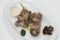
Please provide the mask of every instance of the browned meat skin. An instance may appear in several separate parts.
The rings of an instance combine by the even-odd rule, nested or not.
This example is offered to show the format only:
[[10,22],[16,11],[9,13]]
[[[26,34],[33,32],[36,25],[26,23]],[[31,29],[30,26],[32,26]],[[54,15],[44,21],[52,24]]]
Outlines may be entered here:
[[[18,15],[18,20],[16,22],[16,26],[21,26],[21,24],[24,28],[25,27],[29,24],[29,17],[31,13],[31,11],[29,11],[26,9],[22,9],[21,13]],[[22,24],[23,24],[24,25],[22,25]]]
[[31,24],[30,27],[30,31],[31,35],[36,36],[40,33],[40,26],[38,25]]
[[31,13],[30,19],[31,23],[30,21],[30,31],[31,35],[35,36],[39,35],[40,31],[40,26],[42,15],[43,14],[37,13],[33,13],[32,15]]
[[43,34],[46,35],[47,34],[48,35],[52,35],[53,29],[54,29],[51,25],[49,26],[45,26],[45,28],[43,30]]
[[41,18],[42,18],[42,14],[38,13],[34,13],[33,14],[32,13],[30,18],[31,22],[36,24],[40,24]]

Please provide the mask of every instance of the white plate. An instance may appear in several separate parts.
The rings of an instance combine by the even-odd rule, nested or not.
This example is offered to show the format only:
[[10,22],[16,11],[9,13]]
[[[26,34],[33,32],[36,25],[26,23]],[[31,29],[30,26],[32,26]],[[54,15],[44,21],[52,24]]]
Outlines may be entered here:
[[[13,2],[7,3],[9,4],[5,6],[7,7],[5,7],[3,13],[4,11],[4,16],[3,14],[4,18],[3,16],[4,21],[3,19],[4,24],[7,29],[16,40],[55,40],[57,35],[57,29],[55,23],[54,23],[52,18],[49,18],[53,21],[49,21],[48,17],[45,16],[44,13],[42,14],[43,16],[41,24],[41,32],[39,36],[37,37],[33,37],[28,30],[24,29],[26,30],[26,34],[23,38],[20,34],[20,30],[23,29],[21,27],[17,28],[15,25],[16,18],[14,18],[14,17],[10,15],[10,8],[16,6],[20,7],[20,3],[23,3],[27,8],[28,9],[32,11],[33,12],[39,12],[39,9],[35,6],[37,5],[33,5],[35,4],[27,1],[16,1],[18,2]],[[54,28],[53,34],[49,36],[50,35],[43,35],[42,31],[45,25],[49,25],[47,26],[52,25]]]

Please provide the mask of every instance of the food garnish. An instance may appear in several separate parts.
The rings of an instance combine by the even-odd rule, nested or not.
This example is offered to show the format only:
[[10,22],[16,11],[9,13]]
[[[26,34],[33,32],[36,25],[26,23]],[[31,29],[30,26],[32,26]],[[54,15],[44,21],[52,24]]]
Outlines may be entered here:
[[26,32],[23,28],[21,31],[21,35],[24,36],[25,36]]
[[20,11],[21,10],[17,7],[12,7],[10,10],[10,12],[12,16],[15,16],[19,15]]

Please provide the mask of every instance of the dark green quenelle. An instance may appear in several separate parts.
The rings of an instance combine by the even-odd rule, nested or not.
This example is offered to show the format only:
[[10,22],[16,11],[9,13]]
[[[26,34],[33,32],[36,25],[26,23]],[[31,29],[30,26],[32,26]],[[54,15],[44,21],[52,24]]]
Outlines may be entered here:
[[24,36],[25,36],[26,32],[23,28],[21,31],[21,35]]

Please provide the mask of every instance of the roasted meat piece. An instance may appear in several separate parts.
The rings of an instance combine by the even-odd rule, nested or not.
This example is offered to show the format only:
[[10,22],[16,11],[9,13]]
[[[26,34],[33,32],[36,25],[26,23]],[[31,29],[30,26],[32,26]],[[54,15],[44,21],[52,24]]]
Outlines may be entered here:
[[18,20],[16,22],[16,26],[21,26],[26,27],[29,23],[29,19],[31,12],[31,11],[26,10],[28,9],[22,9],[21,13],[18,15]]
[[35,13],[31,14],[30,19],[32,24],[33,23],[40,24],[42,16],[42,13],[41,15],[38,11],[38,13]]
[[30,20],[30,31],[31,35],[36,36],[40,33],[40,28],[41,24],[40,26],[42,15],[43,14],[37,13],[33,13],[32,15],[31,13]]
[[43,34],[52,35],[53,29],[53,28],[50,24],[49,28],[48,26],[44,26],[46,27],[43,29]]
[[30,23],[30,31],[31,35],[36,36],[40,33],[40,25],[36,25],[32,23],[31,25]]

